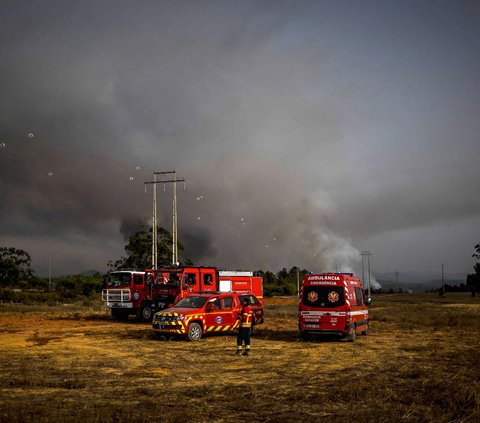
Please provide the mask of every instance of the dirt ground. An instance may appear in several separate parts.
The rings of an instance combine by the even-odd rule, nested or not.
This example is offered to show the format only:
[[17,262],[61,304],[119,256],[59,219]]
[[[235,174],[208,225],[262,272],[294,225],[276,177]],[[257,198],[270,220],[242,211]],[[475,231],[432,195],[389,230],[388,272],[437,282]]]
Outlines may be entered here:
[[211,336],[194,343],[179,339],[158,339],[149,325],[132,321],[120,323],[112,321],[107,310],[100,308],[0,308],[0,422],[7,422],[124,422],[228,422],[232,421],[277,422],[355,421],[362,422],[480,422],[480,299],[464,294],[451,294],[442,299],[437,294],[374,296],[374,304],[370,309],[371,324],[369,336],[359,336],[355,343],[334,340],[302,342],[297,339],[297,311],[295,298],[266,299],[266,323],[257,329],[252,339],[252,356],[235,356],[235,335]]

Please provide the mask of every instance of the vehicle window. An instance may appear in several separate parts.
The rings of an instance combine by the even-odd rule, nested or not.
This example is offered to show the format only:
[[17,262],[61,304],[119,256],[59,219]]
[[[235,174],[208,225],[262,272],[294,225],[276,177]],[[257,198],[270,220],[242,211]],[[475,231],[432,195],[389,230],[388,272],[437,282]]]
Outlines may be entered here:
[[175,306],[174,304],[174,308],[200,308],[204,306],[208,298],[209,297],[192,296],[188,296],[179,301]]
[[112,273],[107,276],[106,285],[109,287],[129,286],[131,279],[131,275],[132,274],[128,273],[118,272],[120,273]]
[[364,305],[363,304],[363,296],[362,289],[360,288],[355,288],[356,304],[358,306]]
[[134,275],[134,284],[137,285],[142,285],[143,283],[143,277],[140,275]]
[[180,281],[179,277],[177,273],[171,273],[169,274],[168,283],[172,284],[176,286],[178,286],[180,285]]
[[221,299],[217,299],[217,300],[213,302],[213,309],[215,310],[219,310],[223,309],[222,302],[222,300]]
[[245,298],[249,300],[250,305],[256,305],[260,304],[258,299],[255,296],[247,294],[245,295],[241,295],[237,298],[239,298],[240,305]]
[[345,304],[345,296],[343,287],[335,286],[309,286],[304,288],[302,302],[306,306],[322,308],[334,308]]
[[228,297],[224,298],[224,308],[226,309],[230,309],[232,308],[233,298],[234,297]]
[[196,275],[194,274],[188,274],[187,277],[187,284],[190,285],[195,285],[196,283]]
[[204,276],[204,285],[208,286],[213,285],[212,275],[208,274],[207,274],[205,275]]

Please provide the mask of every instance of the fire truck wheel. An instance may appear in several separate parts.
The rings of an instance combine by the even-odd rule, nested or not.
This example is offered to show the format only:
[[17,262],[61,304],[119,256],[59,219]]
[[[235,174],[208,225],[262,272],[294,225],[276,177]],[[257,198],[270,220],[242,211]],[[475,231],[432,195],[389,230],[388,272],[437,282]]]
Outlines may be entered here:
[[369,331],[369,329],[367,325],[365,329],[365,330],[361,332],[362,335],[367,336]]
[[187,339],[190,341],[198,341],[202,337],[203,331],[201,326],[199,323],[193,322],[188,327],[187,335]]
[[126,310],[120,309],[111,309],[111,313],[114,320],[120,321],[124,321],[128,319],[128,313]]
[[144,304],[140,309],[138,315],[139,319],[143,322],[150,322],[152,319],[153,315],[153,311],[151,306],[147,304]]

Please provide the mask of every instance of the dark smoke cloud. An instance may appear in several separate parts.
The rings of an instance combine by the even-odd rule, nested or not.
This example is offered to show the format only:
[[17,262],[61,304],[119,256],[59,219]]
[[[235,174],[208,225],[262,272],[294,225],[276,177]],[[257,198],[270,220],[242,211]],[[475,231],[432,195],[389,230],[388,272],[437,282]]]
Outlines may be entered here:
[[[130,232],[151,221],[151,185],[144,191],[144,182],[151,180],[153,171],[174,169],[187,180],[186,190],[178,186],[179,240],[185,245],[187,258],[225,268],[277,268],[298,265],[316,271],[358,269],[360,249],[373,249],[379,265],[390,271],[405,256],[404,267],[432,266],[448,254],[459,271],[466,269],[480,218],[477,192],[479,144],[479,16],[446,1],[439,6],[371,2],[361,6],[322,2],[194,1],[36,2],[27,0],[1,3],[0,40],[0,244],[25,249],[31,253],[35,267],[44,274],[51,254],[60,274],[104,267],[108,261],[120,257]],[[159,225],[171,231],[172,187],[168,184],[158,192]],[[441,245],[451,245],[457,255],[450,254]],[[433,246],[422,242],[427,238],[436,239]]]
[[206,228],[198,227],[186,227],[183,232],[182,243],[187,253],[181,254],[191,259],[196,264],[200,263],[204,260],[215,258],[217,256],[218,252],[214,245],[214,236]]
[[145,219],[141,217],[137,216],[132,216],[125,218],[121,221],[120,228],[120,232],[123,236],[124,241],[127,243],[130,237],[135,234],[142,231],[147,231],[151,228],[151,224]]

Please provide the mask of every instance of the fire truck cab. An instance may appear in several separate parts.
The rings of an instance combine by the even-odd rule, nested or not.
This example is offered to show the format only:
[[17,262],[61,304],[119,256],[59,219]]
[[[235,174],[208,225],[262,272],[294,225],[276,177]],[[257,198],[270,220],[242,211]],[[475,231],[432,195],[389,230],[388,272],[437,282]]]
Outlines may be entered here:
[[363,289],[360,279],[350,273],[323,273],[321,274],[309,274],[305,275],[300,292],[299,305],[299,333],[302,340],[307,340],[313,335],[335,335],[354,342],[358,333],[367,335],[369,324],[368,310],[365,303]]
[[141,308],[141,304],[143,299],[140,293],[146,291],[147,287],[145,279],[145,272],[136,270],[123,270],[119,271],[110,272],[105,276],[104,287],[102,291],[102,300],[111,310],[112,317],[117,320],[123,320],[127,319],[129,314],[135,314]]

